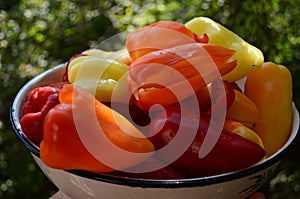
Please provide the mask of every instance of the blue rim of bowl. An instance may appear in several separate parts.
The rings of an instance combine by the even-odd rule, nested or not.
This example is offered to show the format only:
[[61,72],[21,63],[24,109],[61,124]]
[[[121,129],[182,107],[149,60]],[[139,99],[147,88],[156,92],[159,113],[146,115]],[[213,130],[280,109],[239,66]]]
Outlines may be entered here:
[[[230,181],[244,177],[249,176],[265,169],[277,163],[294,147],[300,138],[299,127],[299,114],[294,103],[293,104],[293,110],[294,122],[297,123],[292,125],[298,129],[294,136],[288,144],[284,145],[280,151],[271,156],[267,158],[267,160],[253,166],[240,171],[211,176],[203,177],[181,179],[167,180],[159,180],[147,179],[131,178],[107,174],[102,174],[94,173],[86,171],[75,170],[71,170],[65,171],[72,174],[98,181],[115,184],[133,187],[152,188],[179,188],[188,187],[205,186]],[[15,98],[10,110],[10,122],[12,126],[14,132],[17,136],[22,142],[29,151],[35,156],[40,157],[39,147],[38,147],[26,138],[22,130],[19,122],[20,114],[16,109],[17,103],[23,103],[17,100],[22,96],[24,101],[24,94],[28,90],[27,85],[35,85],[34,87],[40,86],[37,83],[42,80],[46,76],[54,71],[58,71],[62,69],[66,64],[61,64],[35,77],[22,87]],[[44,85],[47,85],[46,80]]]

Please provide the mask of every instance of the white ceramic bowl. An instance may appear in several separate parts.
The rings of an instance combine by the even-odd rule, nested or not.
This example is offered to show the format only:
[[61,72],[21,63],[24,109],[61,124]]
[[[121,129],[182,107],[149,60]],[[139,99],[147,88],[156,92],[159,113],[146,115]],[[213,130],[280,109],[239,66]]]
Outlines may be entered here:
[[103,199],[112,199],[116,198],[121,199],[153,199],[161,198],[165,199],[170,198],[174,199],[215,198],[228,198],[232,199],[239,198],[245,198],[257,190],[274,171],[282,159],[294,145],[299,135],[299,113],[293,103],[293,123],[290,137],[284,146],[274,154],[261,162],[249,168],[240,171],[213,176],[188,179],[172,180],[151,180],[133,179],[102,174],[97,174],[81,171],[68,171],[53,169],[46,166],[39,157],[39,149],[27,139],[22,131],[19,121],[21,117],[21,111],[27,92],[33,88],[39,86],[47,85],[54,82],[60,81],[66,65],[61,64],[37,76],[27,83],[18,93],[13,103],[10,113],[12,127],[15,133],[29,150],[37,164],[50,180],[64,193],[73,199],[92,199],[96,198]]

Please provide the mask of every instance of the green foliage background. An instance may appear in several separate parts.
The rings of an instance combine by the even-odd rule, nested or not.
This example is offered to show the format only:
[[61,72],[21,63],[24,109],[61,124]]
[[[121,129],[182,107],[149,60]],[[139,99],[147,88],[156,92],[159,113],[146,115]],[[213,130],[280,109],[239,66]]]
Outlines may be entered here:
[[[130,31],[159,20],[172,20],[184,23],[196,16],[208,16],[223,24],[263,51],[266,61],[271,61],[288,66],[292,73],[294,84],[294,100],[297,106],[300,107],[300,70],[299,66],[300,54],[300,23],[299,18],[300,0],[291,1],[287,0],[164,0],[139,0],[135,1],[123,0],[106,1],[102,0],[91,0],[87,1],[79,0],[14,0],[8,1],[0,0],[0,91],[0,143],[0,198],[47,198],[57,191],[56,187],[50,183],[36,165],[28,152],[11,130],[9,119],[9,112],[10,106],[17,92],[29,79],[47,69],[67,60],[74,54],[78,53],[100,42],[106,38],[121,31]],[[261,190],[270,198],[300,198],[300,164],[297,160],[300,152],[299,143],[280,165],[278,171],[265,185]]]

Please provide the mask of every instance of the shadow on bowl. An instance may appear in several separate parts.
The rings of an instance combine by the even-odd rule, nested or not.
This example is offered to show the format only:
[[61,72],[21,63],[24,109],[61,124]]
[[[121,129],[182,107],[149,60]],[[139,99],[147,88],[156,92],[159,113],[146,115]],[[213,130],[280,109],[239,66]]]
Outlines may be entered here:
[[175,180],[157,180],[132,178],[117,176],[106,174],[98,174],[85,171],[67,171],[50,168],[43,163],[39,157],[39,148],[26,138],[20,126],[21,110],[23,106],[26,94],[33,88],[40,86],[48,85],[52,83],[61,81],[61,77],[65,70],[65,64],[61,64],[35,77],[20,89],[14,101],[10,111],[10,118],[13,129],[17,136],[27,148],[40,168],[51,181],[65,194],[73,199],[78,198],[83,198],[87,199],[92,198],[110,199],[115,198],[145,199],[164,198],[172,198],[177,199],[192,198],[244,198],[256,191],[275,170],[283,157],[291,150],[299,137],[299,113],[293,103],[293,124],[291,130],[291,134],[285,145],[274,154],[255,165],[240,171],[205,177],[181,179]]

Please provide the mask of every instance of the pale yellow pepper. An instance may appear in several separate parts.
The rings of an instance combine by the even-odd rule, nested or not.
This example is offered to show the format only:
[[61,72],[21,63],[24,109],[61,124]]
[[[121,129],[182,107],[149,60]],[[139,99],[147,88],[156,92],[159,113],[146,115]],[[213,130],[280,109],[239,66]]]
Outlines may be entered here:
[[236,81],[243,78],[249,73],[261,67],[264,62],[264,57],[262,53],[259,49],[248,43],[236,34],[218,23],[209,18],[205,17],[198,17],[189,21],[185,24],[188,29],[199,35],[207,34],[209,38],[209,43],[219,45],[236,51],[232,58],[237,60],[237,64],[236,68],[224,76],[223,79],[232,82]]
[[99,101],[104,102],[123,102],[127,103],[130,97],[130,93],[127,86],[128,66],[125,64],[115,60],[108,58],[98,57],[100,56],[87,55],[89,56],[80,56],[74,59],[69,63],[68,70],[68,78],[69,82],[73,84],[81,87],[88,91],[96,97]]
[[131,60],[130,56],[126,48],[116,51],[106,51],[98,49],[89,49],[82,52],[82,54],[86,54],[92,56],[104,58],[109,58],[123,63],[130,66]]

